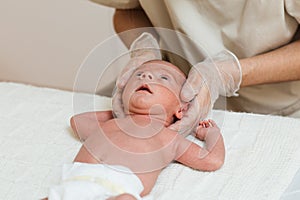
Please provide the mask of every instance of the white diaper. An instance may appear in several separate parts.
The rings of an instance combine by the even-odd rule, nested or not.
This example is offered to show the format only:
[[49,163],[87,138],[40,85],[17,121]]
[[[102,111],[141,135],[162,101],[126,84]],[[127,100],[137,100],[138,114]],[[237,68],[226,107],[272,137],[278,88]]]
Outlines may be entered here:
[[50,193],[48,197],[49,200],[74,200],[78,199],[83,200],[103,200],[108,198],[114,196],[124,193],[128,193],[132,195],[139,200],[141,199],[139,194],[144,190],[142,183],[138,177],[129,169],[125,167],[117,165],[90,164],[76,162],[72,164],[67,164],[63,166],[63,172],[61,184],[50,188]]

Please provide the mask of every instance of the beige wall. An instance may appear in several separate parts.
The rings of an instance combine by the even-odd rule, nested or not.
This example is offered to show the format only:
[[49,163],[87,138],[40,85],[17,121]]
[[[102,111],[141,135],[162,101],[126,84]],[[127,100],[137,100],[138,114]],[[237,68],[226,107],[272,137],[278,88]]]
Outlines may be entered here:
[[0,0],[0,81],[9,81],[27,83],[39,86],[51,87],[61,89],[72,90],[77,70],[89,52],[99,43],[114,33],[111,20],[112,21],[113,9],[99,5],[87,0],[28,0],[24,1],[14,0]]

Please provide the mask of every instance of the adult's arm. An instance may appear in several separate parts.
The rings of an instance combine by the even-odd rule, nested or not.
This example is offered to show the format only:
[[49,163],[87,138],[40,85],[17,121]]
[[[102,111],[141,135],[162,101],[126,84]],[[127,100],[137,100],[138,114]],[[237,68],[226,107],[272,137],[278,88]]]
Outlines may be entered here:
[[[152,27],[154,27],[153,26],[143,9],[139,8],[135,8],[133,9],[116,9],[113,18],[114,30],[115,28],[116,33],[118,33],[121,39],[125,45],[129,48],[131,44],[139,35],[146,30],[147,31],[151,33],[154,37],[158,38],[158,34],[153,30],[155,29],[138,29],[136,28]],[[126,33],[121,33],[126,31],[127,31],[135,29],[137,29],[135,31],[131,31]]]
[[240,60],[242,71],[242,80],[241,87],[256,85],[260,84],[281,82],[288,81],[300,80],[300,40],[296,40],[286,45],[272,51],[252,57],[243,59]]

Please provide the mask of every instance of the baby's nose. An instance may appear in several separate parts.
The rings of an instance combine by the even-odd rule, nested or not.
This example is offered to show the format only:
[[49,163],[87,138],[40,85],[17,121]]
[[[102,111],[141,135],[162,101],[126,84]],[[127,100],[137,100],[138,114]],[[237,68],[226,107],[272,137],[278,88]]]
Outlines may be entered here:
[[146,79],[152,80],[153,79],[153,75],[149,72],[144,72],[141,76],[142,79],[148,78]]

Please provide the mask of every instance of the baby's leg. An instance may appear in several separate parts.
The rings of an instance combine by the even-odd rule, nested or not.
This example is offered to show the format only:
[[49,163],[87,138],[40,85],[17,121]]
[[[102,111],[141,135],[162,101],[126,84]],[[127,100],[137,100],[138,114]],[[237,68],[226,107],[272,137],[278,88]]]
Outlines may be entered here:
[[125,193],[114,197],[112,197],[106,200],[135,200],[137,199],[133,196],[127,193]]

